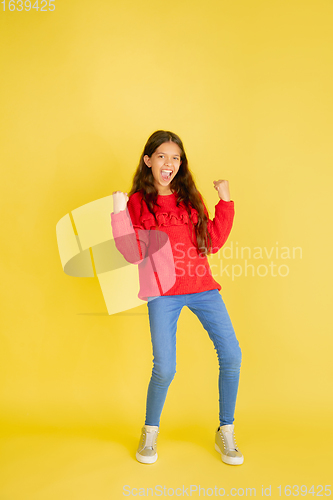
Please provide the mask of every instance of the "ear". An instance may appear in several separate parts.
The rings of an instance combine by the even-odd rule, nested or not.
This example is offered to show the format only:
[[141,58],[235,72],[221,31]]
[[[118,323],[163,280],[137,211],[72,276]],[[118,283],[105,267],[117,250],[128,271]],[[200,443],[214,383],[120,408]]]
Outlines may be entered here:
[[144,159],[145,164],[150,168],[151,168],[150,159],[151,158],[147,155],[145,155],[143,159]]

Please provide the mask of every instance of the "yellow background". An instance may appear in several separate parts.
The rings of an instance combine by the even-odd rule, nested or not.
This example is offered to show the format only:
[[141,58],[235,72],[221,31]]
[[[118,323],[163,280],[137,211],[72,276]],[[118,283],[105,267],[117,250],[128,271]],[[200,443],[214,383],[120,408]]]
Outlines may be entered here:
[[[136,1],[55,0],[55,12],[0,12],[0,92],[1,232],[1,343],[0,351],[1,459],[0,497],[7,500],[100,500],[123,498],[123,485],[148,488],[156,485],[243,488],[272,486],[271,498],[279,498],[277,485],[323,485],[332,483],[332,230],[333,4],[330,0]],[[159,128],[174,130],[183,140],[195,179],[212,215],[218,199],[212,180],[228,179],[237,214],[227,245],[302,248],[302,258],[272,260],[289,266],[288,276],[220,277],[223,296],[244,354],[235,419],[236,440],[246,459],[241,467],[226,466],[214,449],[214,434],[218,423],[217,358],[211,342],[196,317],[184,309],[179,320],[177,374],[171,386],[161,420],[158,463],[147,467],[135,462],[135,452],[144,418],[146,392],[152,366],[152,358],[146,305],[109,317],[97,278],[71,278],[62,272],[55,234],[56,222],[71,210],[120,190],[127,191],[147,137]],[[223,264],[245,264],[234,257]],[[250,264],[270,264],[268,258]]]

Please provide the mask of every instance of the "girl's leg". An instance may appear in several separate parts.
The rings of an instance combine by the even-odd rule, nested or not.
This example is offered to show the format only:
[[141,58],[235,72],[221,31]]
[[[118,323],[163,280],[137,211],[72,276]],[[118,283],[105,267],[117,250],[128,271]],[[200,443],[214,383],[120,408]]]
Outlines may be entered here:
[[151,379],[148,388],[147,396],[145,425],[159,426],[160,418],[169,386],[174,377],[176,370],[176,338],[177,322],[182,308],[185,303],[184,296],[179,295],[177,296],[161,296],[148,301],[149,318],[154,360]]
[[208,333],[213,343],[217,353],[219,364],[219,417],[221,426],[229,424],[233,424],[236,401],[238,389],[242,354],[228,313],[218,289],[205,292],[187,295],[187,305],[191,311],[195,313]]

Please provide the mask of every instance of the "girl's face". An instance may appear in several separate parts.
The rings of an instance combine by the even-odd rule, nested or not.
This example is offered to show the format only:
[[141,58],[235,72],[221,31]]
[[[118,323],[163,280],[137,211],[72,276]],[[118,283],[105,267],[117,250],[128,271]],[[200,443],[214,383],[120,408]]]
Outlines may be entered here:
[[152,173],[154,178],[154,183],[159,195],[165,195],[172,194],[172,192],[169,185],[177,173],[181,164],[181,150],[177,144],[171,141],[162,144],[157,148],[151,156],[145,155],[144,160],[147,166],[152,169]]

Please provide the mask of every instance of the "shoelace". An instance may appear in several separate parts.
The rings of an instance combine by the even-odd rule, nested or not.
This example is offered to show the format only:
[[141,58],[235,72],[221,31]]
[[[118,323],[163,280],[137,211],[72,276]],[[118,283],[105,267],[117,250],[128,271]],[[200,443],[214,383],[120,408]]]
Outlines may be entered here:
[[228,449],[238,451],[238,449],[236,443],[235,438],[232,431],[226,430],[224,431],[220,430],[222,437],[223,441]]
[[146,432],[146,437],[145,448],[153,448],[156,432],[152,431],[154,432]]

